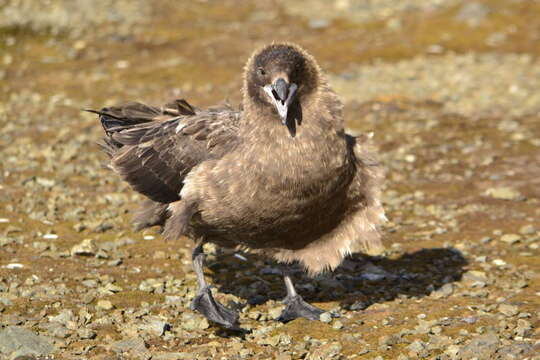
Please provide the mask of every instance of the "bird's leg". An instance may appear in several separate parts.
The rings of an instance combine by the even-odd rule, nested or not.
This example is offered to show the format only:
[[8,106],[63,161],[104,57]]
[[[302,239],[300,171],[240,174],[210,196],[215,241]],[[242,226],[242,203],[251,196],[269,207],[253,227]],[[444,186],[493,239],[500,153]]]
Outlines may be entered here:
[[206,282],[203,271],[204,254],[203,251],[202,242],[200,242],[193,251],[192,258],[193,266],[197,277],[199,288],[198,292],[191,304],[191,309],[196,310],[203,314],[207,319],[229,329],[239,329],[238,324],[238,313],[229,309],[215,300],[211,294],[210,287]]
[[302,297],[296,292],[290,276],[286,273],[284,273],[284,278],[287,294],[283,301],[286,306],[277,321],[286,322],[302,317],[311,320],[319,320],[319,317],[324,311],[304,301]]

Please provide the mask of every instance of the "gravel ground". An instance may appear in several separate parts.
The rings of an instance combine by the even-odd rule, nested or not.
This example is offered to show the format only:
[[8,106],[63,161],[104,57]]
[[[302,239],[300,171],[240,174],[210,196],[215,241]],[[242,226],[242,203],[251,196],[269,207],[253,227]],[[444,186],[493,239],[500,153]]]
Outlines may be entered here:
[[400,14],[405,11],[433,11],[452,6],[459,3],[459,0],[406,0],[399,1],[389,0],[346,0],[328,1],[320,0],[310,1],[309,7],[301,3],[282,0],[277,1],[288,13],[305,17],[311,19],[310,26],[315,27],[323,25],[326,20],[334,18],[345,18],[352,21],[360,23],[370,22],[376,20],[386,20]]
[[[164,1],[151,10],[141,1],[98,2],[91,10],[81,1],[81,11],[72,11],[72,3],[56,0],[48,2],[0,2],[0,198],[0,358],[12,359],[308,359],[540,359],[540,163],[540,68],[534,43],[515,54],[504,47],[485,47],[485,37],[464,47],[426,54],[414,32],[398,34],[411,39],[412,54],[351,62],[357,45],[344,41],[340,50],[330,44],[367,31],[375,38],[388,35],[388,27],[378,28],[363,21],[343,28],[326,22],[323,30],[312,29],[321,16],[304,11],[302,22],[287,6],[234,1],[177,3]],[[238,103],[242,63],[255,46],[279,36],[304,43],[329,70],[330,81],[346,102],[346,118],[352,131],[374,131],[387,172],[384,202],[390,220],[384,230],[385,255],[378,257],[355,255],[336,271],[310,280],[297,268],[294,277],[304,298],[327,311],[318,323],[301,319],[285,324],[276,322],[285,293],[275,263],[246,254],[247,261],[209,245],[207,278],[217,286],[219,300],[239,309],[244,334],[222,331],[188,308],[197,286],[190,259],[191,243],[186,238],[167,243],[154,228],[134,234],[128,220],[140,198],[102,166],[105,159],[96,145],[102,131],[95,118],[78,110],[133,98],[156,103],[179,95],[202,107],[228,97]],[[413,1],[335,2],[332,6],[348,6],[352,16],[363,19],[385,16],[406,21],[413,12],[427,21],[454,4],[461,15],[455,20],[470,22],[471,39],[489,23],[485,10],[497,7],[498,1],[481,1],[472,9],[466,2]],[[514,0],[510,13],[526,3]],[[107,16],[119,12],[124,18]]]
[[377,98],[399,96],[415,101],[430,100],[441,104],[445,112],[457,113],[466,116],[486,116],[502,114],[510,118],[536,114],[540,111],[540,65],[528,54],[478,54],[471,53],[464,55],[451,54],[433,58],[422,56],[393,63],[378,63],[374,65],[364,65],[353,67],[348,71],[336,76],[331,77],[332,84],[337,92],[344,95],[345,100],[364,102]]

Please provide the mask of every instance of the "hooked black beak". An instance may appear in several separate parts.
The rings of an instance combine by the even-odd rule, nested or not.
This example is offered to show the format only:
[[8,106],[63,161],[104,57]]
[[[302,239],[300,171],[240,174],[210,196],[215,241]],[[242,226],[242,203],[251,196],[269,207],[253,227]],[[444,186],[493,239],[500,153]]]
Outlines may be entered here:
[[287,121],[288,110],[295,97],[297,89],[297,85],[294,83],[288,83],[282,78],[278,78],[273,84],[264,86],[264,90],[269,97],[276,108],[281,119],[283,125],[285,125]]

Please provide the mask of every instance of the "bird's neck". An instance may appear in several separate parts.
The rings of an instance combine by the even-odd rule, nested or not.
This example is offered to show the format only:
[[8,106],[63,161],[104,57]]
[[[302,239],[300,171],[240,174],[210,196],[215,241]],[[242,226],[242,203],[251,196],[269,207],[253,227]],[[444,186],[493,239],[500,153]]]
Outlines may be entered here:
[[[293,104],[289,110],[290,117],[287,121],[296,123],[296,134],[293,138],[301,139],[303,133],[309,133],[313,135],[314,133],[340,130],[343,126],[342,121],[341,107],[335,111],[330,107],[335,101],[333,92],[322,91],[311,95],[303,97],[297,104]],[[247,134],[259,134],[254,138],[259,138],[263,135],[270,136],[280,136],[293,137],[288,129],[283,123],[276,110],[267,104],[263,104],[254,101],[248,98],[244,98],[243,105],[244,112],[241,120],[242,124],[239,129]]]

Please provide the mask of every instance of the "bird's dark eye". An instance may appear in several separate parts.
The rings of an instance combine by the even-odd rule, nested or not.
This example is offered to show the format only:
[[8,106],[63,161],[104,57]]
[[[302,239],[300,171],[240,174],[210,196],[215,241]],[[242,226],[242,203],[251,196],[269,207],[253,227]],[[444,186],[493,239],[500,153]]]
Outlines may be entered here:
[[260,66],[257,70],[258,74],[262,76],[266,75],[266,74],[265,70],[261,67]]

